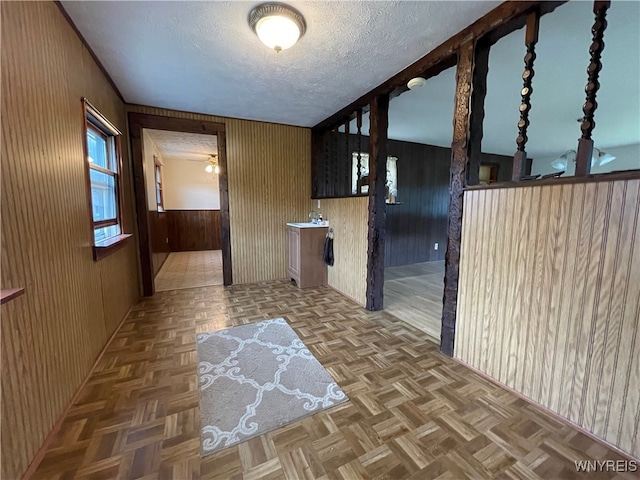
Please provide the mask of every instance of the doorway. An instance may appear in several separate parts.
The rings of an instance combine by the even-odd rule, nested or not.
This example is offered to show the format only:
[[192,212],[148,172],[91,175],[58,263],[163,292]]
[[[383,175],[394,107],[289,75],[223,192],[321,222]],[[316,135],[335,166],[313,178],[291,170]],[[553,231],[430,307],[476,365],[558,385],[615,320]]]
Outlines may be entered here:
[[149,296],[158,291],[218,284],[231,285],[232,280],[225,126],[221,123],[167,117],[129,112],[129,122],[132,147],[135,192],[143,291],[144,296]]
[[[442,324],[445,261],[451,156],[452,122],[456,82],[454,68],[449,68],[425,80],[422,87],[409,90],[391,99],[389,106],[389,117],[387,151],[388,158],[397,158],[397,185],[386,199],[385,237],[384,310],[425,333],[436,343],[440,343]],[[392,170],[387,167],[387,184]]]

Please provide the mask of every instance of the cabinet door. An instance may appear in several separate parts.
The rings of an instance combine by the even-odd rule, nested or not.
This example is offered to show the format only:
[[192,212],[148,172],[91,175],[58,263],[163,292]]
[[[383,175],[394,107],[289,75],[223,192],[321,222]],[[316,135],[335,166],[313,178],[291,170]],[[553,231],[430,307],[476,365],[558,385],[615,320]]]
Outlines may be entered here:
[[299,277],[300,265],[300,233],[299,229],[294,228],[290,228],[289,231],[289,274],[297,279]]

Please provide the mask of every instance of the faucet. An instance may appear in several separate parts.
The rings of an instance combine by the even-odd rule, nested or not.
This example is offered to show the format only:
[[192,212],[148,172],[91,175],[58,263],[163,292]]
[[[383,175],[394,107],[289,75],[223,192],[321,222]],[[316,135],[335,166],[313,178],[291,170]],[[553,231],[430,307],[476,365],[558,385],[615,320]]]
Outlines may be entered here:
[[318,221],[318,214],[314,211],[312,210],[308,215],[311,222],[312,223],[316,224]]

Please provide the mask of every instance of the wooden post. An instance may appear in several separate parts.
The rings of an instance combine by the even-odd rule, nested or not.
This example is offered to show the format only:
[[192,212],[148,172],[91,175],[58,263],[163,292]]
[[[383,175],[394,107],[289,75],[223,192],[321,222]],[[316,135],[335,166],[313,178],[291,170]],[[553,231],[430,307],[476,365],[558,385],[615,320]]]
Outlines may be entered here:
[[523,87],[521,91],[520,119],[518,123],[519,134],[516,140],[517,146],[517,150],[514,157],[512,180],[519,181],[521,177],[527,173],[527,156],[526,151],[527,133],[527,129],[529,125],[529,112],[531,108],[530,100],[532,92],[532,80],[535,73],[533,67],[536,56],[535,51],[535,46],[538,40],[540,12],[534,11],[528,15],[526,25],[525,43],[526,43],[527,52],[524,58],[525,68],[522,76],[523,80]]
[[362,156],[361,134],[362,122],[362,109],[358,109],[357,114],[357,178],[355,183],[356,185],[356,194],[360,194],[359,188],[360,180],[362,176],[362,162],[361,164]]
[[588,76],[588,82],[585,89],[586,95],[586,99],[583,109],[584,115],[581,126],[582,134],[578,144],[575,175],[578,176],[586,176],[590,174],[592,156],[594,144],[592,138],[592,132],[595,127],[594,113],[597,107],[596,97],[599,87],[599,73],[602,69],[601,58],[602,51],[604,50],[604,33],[607,25],[606,16],[607,11],[610,5],[610,1],[604,1],[596,0],[593,9],[595,16],[595,21],[592,27],[592,33],[593,39],[590,48],[590,63],[587,70]]
[[448,215],[447,249],[445,259],[445,274],[441,336],[441,351],[449,356],[453,356],[455,335],[458,285],[462,229],[463,197],[463,191],[468,160],[468,143],[470,119],[470,101],[471,97],[474,48],[473,41],[468,41],[459,48],[456,76],[456,89],[450,182],[450,201]]
[[387,142],[389,95],[385,94],[374,97],[371,103],[370,114],[369,153],[369,213],[368,230],[367,275],[366,309],[372,311],[382,310],[383,306],[384,272],[386,197],[386,176]]
[[472,93],[471,96],[471,109],[472,117],[470,120],[468,150],[469,162],[466,176],[467,180],[467,185],[479,185],[479,174],[481,159],[481,148],[483,133],[484,105],[487,89],[487,79],[489,58],[490,44],[476,44],[474,56]]
[[153,264],[147,196],[146,185],[146,177],[144,157],[143,127],[136,116],[129,112],[129,128],[131,145],[134,189],[136,206],[139,248],[140,261],[142,280],[142,296],[152,296],[155,292]]
[[222,255],[225,260],[223,263],[223,283],[226,287],[233,284],[232,268],[231,241],[230,234],[230,220],[228,184],[228,167],[226,153],[226,132],[222,131],[217,134],[218,153],[219,169],[220,167],[219,182],[220,210],[222,224],[227,228],[222,228],[221,241],[221,245]]

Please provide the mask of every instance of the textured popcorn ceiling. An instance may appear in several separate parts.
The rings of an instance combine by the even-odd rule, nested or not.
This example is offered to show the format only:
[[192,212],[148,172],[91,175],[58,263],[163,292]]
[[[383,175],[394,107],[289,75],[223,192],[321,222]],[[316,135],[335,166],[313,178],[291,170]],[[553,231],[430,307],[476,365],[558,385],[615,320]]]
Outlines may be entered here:
[[[539,41],[536,47],[537,57],[535,61],[527,151],[529,157],[549,162],[569,149],[575,149],[581,133],[578,118],[582,118],[591,40],[591,26],[593,22],[592,2],[571,1],[541,19]],[[597,148],[611,149],[640,143],[640,59],[638,52],[640,41],[640,1],[614,2],[607,15],[608,28],[605,33],[605,47],[602,57],[603,68],[600,74],[600,89],[597,96],[596,125],[593,136]],[[524,28],[499,40],[491,49],[483,130],[482,151],[510,155],[515,153],[524,55]],[[451,145],[455,87],[455,68],[451,68],[429,79],[423,87],[406,92],[390,101],[388,135],[392,139],[423,143],[447,147]],[[364,115],[362,132],[369,131],[368,116]],[[355,119],[350,126],[351,133],[356,131]],[[613,163],[608,166],[614,170],[620,163]],[[636,159],[636,168],[640,168],[640,160]]]
[[151,139],[165,159],[169,159],[199,161],[206,161],[213,154],[217,154],[217,136],[213,135],[197,134],[169,131],[149,129],[145,129]]
[[373,1],[287,2],[306,16],[307,32],[291,49],[277,53],[264,46],[248,26],[247,13],[260,2],[196,2],[62,1],[64,8],[103,64],[127,102],[181,110],[304,126],[313,126],[397,73],[501,3],[497,1]]

